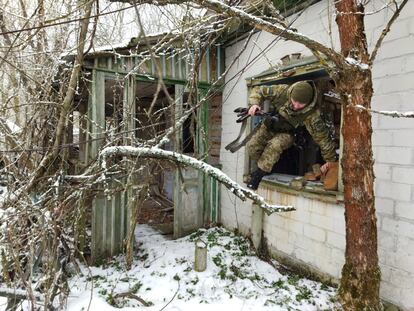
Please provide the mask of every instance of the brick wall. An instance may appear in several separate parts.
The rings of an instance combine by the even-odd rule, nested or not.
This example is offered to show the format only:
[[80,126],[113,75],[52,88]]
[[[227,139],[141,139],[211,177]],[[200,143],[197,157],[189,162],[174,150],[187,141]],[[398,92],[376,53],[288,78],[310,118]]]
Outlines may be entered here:
[[[414,119],[397,119],[373,115],[373,139],[376,177],[375,186],[378,223],[379,255],[382,272],[381,294],[383,298],[396,304],[406,310],[414,310]],[[292,203],[298,211],[264,218],[264,233],[270,248],[275,254],[281,254],[338,279],[344,261],[345,235],[343,206],[292,195],[287,195],[261,187],[260,192],[273,202]],[[410,111],[414,109],[414,0],[409,2],[390,32],[379,53],[373,69],[374,89],[374,97],[372,103],[374,109]],[[242,184],[245,162],[245,149],[233,154],[224,150],[224,146],[238,135],[238,126],[235,127],[233,109],[247,103],[247,90],[245,79],[260,73],[279,61],[284,55],[299,52],[305,55],[311,54],[298,44],[280,40],[266,52],[266,57],[261,57],[253,63],[249,62],[260,52],[264,50],[275,37],[262,32],[254,36],[234,67],[230,69],[228,76],[230,78],[237,74],[242,67],[248,65],[247,69],[236,79],[231,79],[224,89],[222,115],[222,141],[220,157],[224,172]],[[326,44],[337,46],[339,41],[336,33],[331,40],[327,34],[329,27],[327,16],[328,12],[327,1],[321,1],[309,8],[293,25],[300,32]],[[250,234],[251,214],[251,204],[241,202],[223,188],[221,203],[221,222],[229,228],[237,228],[244,234]],[[391,15],[386,9],[366,17],[367,38],[371,50],[384,25]],[[226,64],[230,64],[239,54],[244,41],[226,47]],[[376,11],[383,6],[383,1],[374,0],[366,11]],[[331,25],[335,34],[335,25]]]

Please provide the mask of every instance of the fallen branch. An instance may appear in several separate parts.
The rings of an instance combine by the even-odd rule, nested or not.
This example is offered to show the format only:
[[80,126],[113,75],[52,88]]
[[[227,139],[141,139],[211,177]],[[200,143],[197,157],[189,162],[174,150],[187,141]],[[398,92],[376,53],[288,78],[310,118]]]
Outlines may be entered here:
[[148,307],[150,306],[150,304],[140,297],[136,295],[131,291],[128,292],[115,294],[114,297],[114,299],[121,298],[127,298],[134,299],[141,303],[143,306]]
[[100,155],[103,161],[101,166],[105,167],[107,158],[114,156],[124,156],[148,158],[155,158],[168,160],[187,166],[189,166],[206,174],[214,178],[225,186],[234,194],[239,198],[244,201],[248,199],[252,200],[255,204],[264,209],[267,215],[277,212],[286,212],[295,210],[294,206],[273,205],[266,202],[263,197],[252,191],[244,188],[230,178],[220,170],[206,163],[189,156],[184,155],[180,153],[163,150],[156,147],[149,148],[145,147],[115,146],[105,148],[101,151]]
[[[0,296],[5,297],[12,299],[23,300],[27,299],[27,291],[23,289],[17,289],[5,287],[0,287]],[[33,292],[33,295],[35,299],[40,301],[44,300],[44,296],[40,293]]]

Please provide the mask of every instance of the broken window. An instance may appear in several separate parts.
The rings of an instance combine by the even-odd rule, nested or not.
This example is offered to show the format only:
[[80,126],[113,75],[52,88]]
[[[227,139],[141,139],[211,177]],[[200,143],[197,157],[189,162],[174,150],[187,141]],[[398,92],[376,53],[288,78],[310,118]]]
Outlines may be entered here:
[[[340,148],[341,102],[339,97],[335,91],[335,85],[324,69],[320,68],[320,66],[311,61],[306,62],[296,57],[296,65],[300,60],[304,66],[299,66],[289,63],[276,72],[271,70],[250,80],[251,86],[285,84],[290,85],[296,82],[305,80],[313,82],[318,92],[317,103],[317,107],[321,113],[322,120],[329,130],[330,138],[335,143],[337,156],[340,154]],[[325,162],[321,154],[320,147],[314,140],[304,126],[299,126],[293,132],[294,142],[291,147],[283,151],[279,159],[273,167],[270,175],[265,177],[264,180],[290,186],[299,189],[303,188],[318,192],[326,192],[322,182],[318,180],[310,180],[315,176],[309,173],[315,171]],[[253,117],[251,121],[251,129],[255,128],[262,121],[263,117]],[[256,161],[249,159],[248,163],[249,165],[248,173],[254,171],[257,167]],[[295,184],[295,180],[300,182]]]

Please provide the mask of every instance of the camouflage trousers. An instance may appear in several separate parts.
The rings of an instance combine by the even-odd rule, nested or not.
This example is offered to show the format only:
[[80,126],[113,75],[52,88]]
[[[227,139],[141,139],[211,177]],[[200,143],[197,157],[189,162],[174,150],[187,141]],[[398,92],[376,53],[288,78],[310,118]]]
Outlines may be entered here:
[[276,133],[268,130],[266,126],[262,124],[255,134],[252,137],[249,141],[246,146],[250,158],[257,161],[257,164],[260,169],[266,172],[271,172],[273,166],[279,159],[282,152],[292,146],[294,142],[294,136],[288,133]]

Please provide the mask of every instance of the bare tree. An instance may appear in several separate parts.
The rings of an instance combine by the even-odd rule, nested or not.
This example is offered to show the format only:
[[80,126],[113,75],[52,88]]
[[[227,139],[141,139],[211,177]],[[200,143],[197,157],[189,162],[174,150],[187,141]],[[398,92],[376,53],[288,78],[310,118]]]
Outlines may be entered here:
[[[242,199],[249,198],[269,212],[292,210],[292,207],[272,206],[255,194],[242,188],[217,170],[196,159],[160,149],[211,94],[197,101],[197,65],[202,55],[194,57],[188,85],[190,92],[190,106],[179,119],[161,132],[157,127],[166,111],[173,110],[175,104],[161,78],[154,98],[162,93],[166,94],[168,106],[155,112],[152,105],[146,112],[149,122],[139,127],[152,135],[146,140],[136,139],[137,148],[119,147],[129,140],[128,131],[122,122],[106,129],[100,152],[76,175],[65,175],[70,165],[68,158],[68,128],[72,125],[73,99],[89,77],[81,72],[84,53],[91,50],[95,44],[113,44],[112,38],[126,39],[122,26],[123,15],[130,9],[135,13],[129,20],[137,25],[137,34],[145,43],[147,32],[163,30],[160,22],[143,27],[151,17],[146,6],[144,11],[137,5],[152,5],[150,9],[168,15],[172,9],[160,10],[165,5],[183,5],[171,22],[172,30],[154,46],[149,45],[143,61],[147,60],[172,43],[172,37],[184,38],[184,49],[190,50],[196,44],[205,47],[215,42],[221,33],[236,18],[253,27],[302,44],[321,60],[337,86],[344,104],[344,122],[342,131],[344,140],[344,155],[342,162],[345,193],[347,233],[346,263],[343,269],[340,293],[345,310],[380,310],[379,290],[380,274],[377,253],[377,236],[373,186],[373,165],[371,135],[372,66],[383,39],[408,0],[395,2],[395,12],[380,37],[372,52],[368,51],[364,30],[364,3],[356,0],[335,1],[337,21],[342,51],[337,51],[296,32],[276,10],[271,2],[264,2],[268,15],[259,17],[250,13],[249,7],[238,1],[225,2],[212,0],[109,0],[123,3],[108,10],[104,1],[14,1],[2,0],[3,8],[0,12],[1,49],[0,61],[2,65],[1,110],[8,119],[0,117],[0,127],[8,147],[1,157],[8,171],[12,171],[16,182],[9,187],[7,196],[1,203],[0,220],[8,225],[0,230],[2,273],[6,284],[26,289],[26,295],[34,306],[40,296],[45,302],[45,309],[51,308],[58,293],[67,294],[65,279],[66,268],[81,247],[79,230],[84,220],[85,210],[81,202],[90,198],[90,190],[97,185],[106,184],[108,175],[121,172],[129,184],[134,173],[146,171],[152,165],[165,165],[165,162],[192,166],[212,175]],[[32,271],[38,268],[43,262],[42,296],[31,286]],[[63,63],[60,53],[70,54],[76,51],[72,62]],[[138,162],[139,158],[151,158],[153,162],[143,165]],[[122,161],[110,161],[111,156],[124,156]],[[144,190],[149,182],[146,178],[142,183]],[[52,33],[44,30],[54,24]],[[14,128],[9,119],[13,120],[19,126]],[[14,296],[20,300],[22,296],[20,292]],[[146,198],[142,193],[140,203]],[[12,13],[16,8],[20,14]]]
[[228,1],[202,0],[165,0],[161,1],[143,0],[111,0],[138,4],[149,3],[161,5],[190,3],[228,17],[237,18],[255,28],[304,45],[325,65],[328,72],[336,84],[344,104],[343,111],[344,119],[342,129],[344,144],[342,161],[345,205],[346,235],[346,262],[342,272],[340,295],[345,310],[381,310],[379,294],[380,280],[380,271],[377,252],[377,230],[374,200],[374,179],[371,135],[372,131],[370,110],[373,91],[371,70],[378,51],[384,38],[408,1],[393,2],[394,13],[378,39],[373,51],[368,51],[364,23],[365,2],[354,0],[335,1],[336,19],[340,40],[341,50],[337,51],[324,45],[289,28],[285,27],[286,21],[282,19],[271,1],[263,1],[264,5],[272,9],[267,16],[261,17],[249,13],[249,2],[241,4]]
[[[197,74],[203,55],[195,54],[188,85],[190,105],[178,119],[174,119],[175,102],[168,93],[167,87],[160,78],[150,108],[144,112],[148,120],[134,129],[147,132],[147,139],[131,138],[131,130],[117,116],[132,114],[125,106],[121,112],[115,108],[106,128],[102,129],[85,115],[79,122],[90,122],[91,128],[85,130],[87,141],[101,141],[101,148],[73,175],[68,174],[74,168],[69,155],[75,144],[71,138],[75,121],[74,105],[88,90],[89,74],[82,69],[86,53],[98,48],[99,43],[114,45],[113,39],[125,39],[124,34],[117,36],[123,29],[121,13],[133,12],[132,22],[137,24],[137,36],[149,47],[143,56],[143,62],[152,58],[172,42],[173,32],[184,38],[183,51],[188,52],[196,46],[206,47],[217,39],[216,33],[229,19],[221,19],[212,33],[203,33],[204,41],[200,39],[201,27],[194,24],[194,16],[201,15],[190,6],[162,8],[152,5],[150,11],[167,16],[171,23],[169,27],[178,28],[180,33],[170,30],[162,40],[154,46],[147,44],[146,32],[166,29],[159,19],[154,20],[148,12],[141,14],[132,6],[121,5],[106,7],[104,1],[88,0],[59,1],[39,0],[35,2],[22,0],[17,2],[4,0],[0,15],[1,40],[4,44],[0,50],[1,74],[5,77],[1,90],[0,144],[2,166],[0,173],[12,176],[13,180],[7,182],[7,192],[0,197],[0,279],[6,288],[0,286],[0,294],[9,297],[8,308],[15,309],[25,297],[35,309],[39,300],[46,310],[56,307],[58,298],[62,307],[69,291],[66,280],[77,266],[76,258],[83,258],[88,212],[84,202],[92,200],[94,188],[103,187],[106,195],[123,191],[133,184],[137,174],[141,174],[139,198],[127,203],[132,212],[131,229],[126,237],[127,263],[131,263],[132,251],[130,244],[134,235],[134,228],[141,203],[147,199],[147,189],[151,179],[149,172],[153,166],[165,167],[169,165],[179,169],[182,165],[190,166],[209,174],[227,186],[231,192],[243,200],[250,199],[270,213],[293,210],[291,206],[270,205],[255,193],[243,188],[216,169],[198,159],[169,152],[161,149],[181,127],[188,118],[193,118],[198,108],[209,99],[214,90],[197,101]],[[169,104],[157,111],[153,104],[164,93]],[[114,93],[119,92],[128,77],[115,80]],[[163,123],[167,113],[173,116],[171,121],[161,132],[158,125]],[[124,181],[111,189],[108,175],[114,180],[118,177]],[[135,149],[116,147],[132,141],[139,147]],[[110,161],[114,153],[123,156],[121,161]],[[200,27],[194,34],[187,29]],[[143,158],[151,158],[145,163],[139,162]],[[96,136],[97,130],[102,130],[102,136]],[[146,23],[150,18],[156,23]]]

